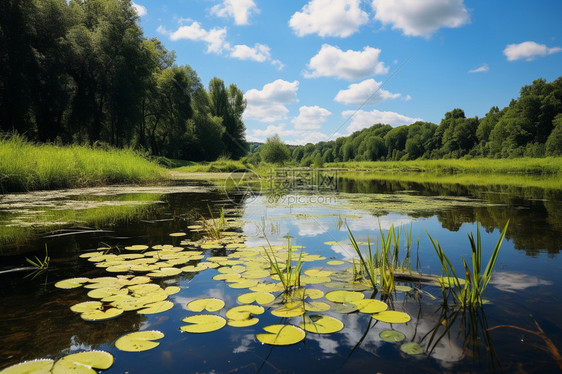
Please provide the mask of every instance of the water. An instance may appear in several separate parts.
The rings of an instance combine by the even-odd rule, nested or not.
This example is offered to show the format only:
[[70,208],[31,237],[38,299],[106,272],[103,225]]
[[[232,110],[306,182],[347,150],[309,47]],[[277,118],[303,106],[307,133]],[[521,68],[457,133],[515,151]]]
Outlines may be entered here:
[[[0,274],[0,329],[0,368],[26,360],[46,357],[56,359],[72,352],[95,349],[108,351],[116,357],[108,373],[190,372],[194,373],[363,372],[367,370],[384,373],[405,372],[555,372],[559,369],[543,338],[523,329],[537,331],[535,320],[555,346],[561,346],[562,334],[560,329],[562,266],[559,256],[562,230],[562,199],[560,190],[529,189],[503,186],[481,187],[357,179],[339,179],[337,192],[300,191],[288,196],[226,194],[218,188],[208,185],[143,188],[136,190],[113,188],[50,197],[51,205],[66,201],[130,201],[141,200],[143,206],[83,218],[83,224],[47,226],[11,236],[3,244],[0,271],[26,266],[25,257],[44,257],[45,244],[52,260],[48,271],[26,279],[27,270]],[[391,226],[414,233],[410,266],[427,274],[440,274],[440,267],[426,232],[439,241],[457,269],[462,269],[461,255],[469,259],[470,251],[467,233],[476,232],[476,222],[481,223],[485,262],[505,223],[510,220],[509,229],[497,262],[493,282],[486,290],[485,297],[490,302],[474,312],[456,313],[454,308],[443,308],[440,287],[402,281],[420,291],[397,292],[389,303],[393,309],[407,312],[413,319],[406,324],[389,324],[377,321],[362,313],[343,314],[326,312],[344,322],[344,330],[331,334],[307,334],[305,341],[289,346],[274,347],[260,343],[255,337],[265,326],[280,323],[300,324],[302,317],[283,319],[265,312],[255,326],[239,328],[228,326],[207,334],[181,333],[182,319],[196,313],[186,310],[187,302],[202,297],[216,297],[225,301],[226,307],[214,314],[224,315],[226,310],[239,304],[235,299],[248,289],[232,289],[224,282],[211,279],[219,272],[213,269],[156,280],[162,286],[178,285],[182,291],[169,297],[175,306],[166,312],[143,316],[131,311],[109,321],[86,322],[70,310],[70,306],[89,299],[84,289],[62,290],[54,287],[54,282],[76,276],[99,277],[109,275],[78,255],[107,244],[113,246],[170,244],[179,245],[182,240],[198,240],[203,234],[185,229],[203,217],[210,218],[209,207],[216,218],[221,208],[240,224],[230,230],[245,233],[248,247],[264,245],[263,232],[273,245],[286,243],[287,234],[309,254],[322,256],[326,259],[306,263],[303,270],[314,268],[338,270],[350,265],[326,265],[328,260],[346,260],[352,256],[347,239],[347,225],[359,241],[376,241],[381,227],[385,233]],[[165,334],[157,348],[139,353],[122,352],[115,348],[114,341],[130,331],[157,329]],[[383,342],[378,334],[388,328],[403,332],[407,341],[420,343],[425,352],[414,356],[401,352],[400,344]],[[8,222],[20,213],[9,211],[19,198],[4,197],[0,209],[0,218]],[[48,207],[26,206],[32,215],[48,214]],[[230,249],[204,251],[205,256],[228,255]],[[332,290],[321,283],[306,286],[327,292]],[[172,232],[187,232],[187,238],[169,237]],[[363,291],[367,298],[372,296],[372,291]],[[443,315],[447,315],[447,323],[440,323]]]

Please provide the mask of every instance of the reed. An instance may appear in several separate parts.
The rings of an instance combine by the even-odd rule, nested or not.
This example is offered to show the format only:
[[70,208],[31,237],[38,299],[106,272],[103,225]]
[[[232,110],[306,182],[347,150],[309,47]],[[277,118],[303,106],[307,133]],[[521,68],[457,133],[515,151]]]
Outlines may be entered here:
[[460,278],[451,262],[445,254],[439,242],[427,234],[436,252],[442,268],[442,276],[440,282],[445,301],[447,299],[446,294],[447,290],[451,290],[456,303],[462,308],[471,308],[479,306],[483,304],[482,295],[491,278],[493,269],[498,257],[500,249],[508,227],[509,220],[502,231],[489,259],[484,272],[481,271],[482,257],[482,248],[480,230],[479,225],[477,225],[477,235],[475,241],[473,233],[468,234],[471,250],[471,269],[463,257],[462,260],[466,278],[464,281]]
[[284,264],[280,263],[268,239],[266,238],[270,250],[264,247],[265,252],[272,270],[279,278],[284,288],[285,293],[288,293],[296,289],[301,287],[300,278],[304,262],[302,259],[302,248],[300,251],[296,265],[292,265],[293,257],[293,250],[289,236],[287,246],[287,256]]

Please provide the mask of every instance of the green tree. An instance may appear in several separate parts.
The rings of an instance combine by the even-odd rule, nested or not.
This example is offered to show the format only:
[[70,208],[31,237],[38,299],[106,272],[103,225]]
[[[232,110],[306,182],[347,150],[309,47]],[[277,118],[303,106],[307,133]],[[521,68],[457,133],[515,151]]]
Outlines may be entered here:
[[261,149],[260,152],[261,159],[266,162],[276,164],[282,164],[287,161],[290,157],[290,152],[286,144],[280,139],[279,135],[277,134],[273,136],[266,139],[266,142]]
[[553,123],[554,128],[546,141],[546,154],[549,156],[562,156],[562,114],[559,114],[554,118]]

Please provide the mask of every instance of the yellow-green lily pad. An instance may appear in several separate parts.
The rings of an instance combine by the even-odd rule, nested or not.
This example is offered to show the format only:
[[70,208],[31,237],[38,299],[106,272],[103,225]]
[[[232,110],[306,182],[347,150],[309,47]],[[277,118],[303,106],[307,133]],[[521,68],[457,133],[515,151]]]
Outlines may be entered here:
[[286,303],[280,307],[275,309],[271,311],[271,314],[278,317],[296,317],[304,314],[305,310],[304,306],[302,302],[290,302]]
[[58,360],[54,365],[52,369],[52,374],[59,374],[76,373],[83,374],[90,373],[94,374],[98,372],[93,369],[105,370],[113,365],[114,357],[110,353],[103,351],[88,351],[86,352],[81,352],[68,355]]
[[143,309],[138,310],[137,313],[142,314],[155,314],[163,312],[168,310],[172,308],[174,304],[172,302],[168,301],[157,301],[159,302],[145,304],[145,308]]
[[188,273],[191,272],[198,272],[206,270],[209,266],[208,267],[207,263],[199,263],[196,265],[188,265],[181,268],[181,271]]
[[252,287],[258,284],[258,281],[251,279],[244,279],[239,281],[233,282],[228,284],[228,287],[237,289],[248,288]]
[[192,301],[187,304],[187,309],[194,312],[201,312],[205,310],[209,312],[215,312],[221,309],[225,306],[225,302],[223,300],[216,298],[203,298],[197,299]]
[[81,314],[81,318],[87,321],[99,321],[111,319],[116,317],[122,314],[124,310],[118,308],[110,308],[103,310],[94,310],[85,312]]
[[[77,278],[72,278],[60,281],[56,283],[55,282],[55,287],[62,289],[69,289],[78,288],[82,286],[85,283],[89,281],[89,278],[81,277]],[[32,362],[34,361],[29,361]]]
[[407,314],[402,312],[396,311],[383,311],[381,312],[372,314],[373,318],[382,322],[393,323],[405,323],[409,321],[410,321],[411,317]]
[[328,316],[314,315],[309,316],[307,314],[304,318],[303,323],[300,324],[300,328],[304,330],[309,332],[321,334],[325,334],[334,333],[343,329],[344,325],[341,321],[333,317]]
[[196,315],[185,318],[181,321],[186,322],[191,324],[189,325],[179,327],[181,331],[192,333],[203,333],[215,331],[220,329],[226,325],[226,321],[223,317],[215,315],[204,315]]
[[249,288],[251,291],[260,292],[274,292],[283,291],[284,289],[283,285],[280,283],[258,283],[258,284]]
[[326,303],[317,301],[313,301],[309,302],[305,302],[304,307],[306,311],[315,312],[321,312],[330,310],[330,306]]
[[269,293],[261,292],[249,292],[251,293],[246,293],[238,296],[237,301],[244,304],[250,304],[254,302],[260,305],[265,305],[271,303],[275,298],[275,296]]
[[402,292],[408,292],[412,290],[412,287],[408,286],[400,285],[396,285],[394,288],[395,291]]
[[147,245],[131,245],[133,246],[128,246],[124,247],[125,250],[138,251],[143,251],[149,248]]
[[248,304],[250,305],[242,305],[234,307],[228,310],[225,314],[226,317],[231,320],[244,320],[248,319],[253,315],[258,315],[264,313],[264,308],[260,306],[256,305]]
[[296,326],[292,325],[275,324],[264,327],[264,330],[268,333],[257,334],[256,337],[259,341],[265,344],[276,345],[290,345],[295,344],[303,340],[306,334],[304,330]]
[[102,305],[103,305],[102,302],[98,301],[85,301],[87,302],[82,302],[74,305],[70,307],[71,311],[78,313],[82,313],[101,309]]
[[392,330],[383,330],[379,335],[380,338],[384,341],[392,343],[397,343],[402,341],[405,339],[405,335],[402,333],[398,331]]
[[229,326],[236,327],[245,327],[252,326],[258,323],[260,319],[256,318],[248,318],[250,319],[240,320],[228,320],[227,323]]
[[400,350],[401,348],[401,351],[410,355],[415,355],[424,353],[423,352],[423,348],[417,343],[413,342],[409,342],[401,345]]
[[28,361],[16,364],[4,369],[0,371],[0,373],[5,374],[50,374],[54,363],[54,361],[49,359],[40,359],[38,360]]
[[388,309],[388,305],[380,300],[370,299],[364,299],[358,300],[353,302],[353,304],[357,305],[359,312],[368,314],[377,313],[384,311]]
[[161,278],[174,276],[179,274],[183,271],[182,270],[177,268],[171,267],[164,267],[147,274],[147,276],[154,278]]
[[130,333],[123,336],[118,339],[115,343],[115,347],[121,351],[134,352],[139,352],[149,350],[156,347],[161,343],[154,341],[160,339],[164,337],[164,335],[161,331],[153,330],[151,331],[142,331]]
[[223,280],[227,282],[233,282],[240,281],[241,279],[241,275],[236,273],[232,273],[234,274],[218,274],[214,276],[213,277],[214,280]]
[[347,291],[338,290],[334,291],[330,291],[324,296],[329,300],[333,302],[346,303],[351,303],[360,300],[364,298],[364,294],[360,292],[354,291]]
[[186,236],[186,233],[182,232],[178,232],[174,233],[170,233],[169,236],[172,237],[181,237]]
[[177,293],[181,291],[181,288],[177,286],[169,286],[164,289],[164,290],[168,295],[172,295]]
[[330,265],[335,266],[344,264],[344,261],[338,260],[330,260],[332,261],[328,261],[327,264]]

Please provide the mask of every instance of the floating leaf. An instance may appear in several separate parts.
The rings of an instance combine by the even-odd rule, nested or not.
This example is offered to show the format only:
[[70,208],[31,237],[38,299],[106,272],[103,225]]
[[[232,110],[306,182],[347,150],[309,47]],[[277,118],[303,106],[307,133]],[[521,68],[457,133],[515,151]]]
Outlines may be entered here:
[[269,293],[261,292],[249,292],[251,293],[246,293],[238,296],[237,301],[244,304],[250,304],[254,302],[258,304],[263,305],[271,303],[275,298],[275,296]]
[[293,325],[275,324],[277,325],[270,325],[263,328],[268,333],[257,334],[256,337],[259,341],[265,344],[276,345],[290,345],[295,344],[301,341],[305,338],[305,331],[298,327]]
[[89,278],[81,277],[79,278],[73,278],[60,281],[56,283],[55,282],[55,287],[62,289],[71,289],[81,287],[82,285],[90,280]]
[[206,270],[208,267],[209,266],[205,263],[199,263],[196,265],[188,265],[181,268],[181,271],[186,272],[198,272]]
[[241,275],[245,278],[250,279],[257,279],[269,277],[271,275],[269,271],[265,270],[261,270],[256,269],[252,270],[248,270]]
[[128,246],[124,247],[124,249],[134,251],[141,251],[145,250],[149,248],[147,245],[131,245],[133,246]]
[[147,276],[154,278],[161,278],[173,276],[180,274],[182,270],[177,268],[171,267],[164,267],[166,268],[161,268],[152,272],[147,274]]
[[400,348],[402,352],[412,355],[415,355],[423,353],[423,349],[422,348],[418,343],[413,342],[410,342],[402,344]]
[[333,302],[346,303],[351,303],[360,300],[364,298],[364,294],[360,292],[352,291],[346,291],[339,290],[335,291],[330,291],[324,296],[329,300]]
[[302,302],[289,302],[276,309],[272,310],[271,314],[278,317],[296,317],[301,315],[305,313],[305,309]]
[[169,236],[174,237],[181,237],[186,236],[186,233],[180,232],[175,232],[177,233],[173,233],[169,234]]
[[153,330],[151,331],[142,331],[130,333],[123,336],[118,339],[115,343],[115,347],[121,351],[134,352],[139,352],[149,350],[157,347],[160,343],[154,341],[160,339],[164,337],[164,335],[161,331]]
[[103,310],[94,310],[85,312],[81,314],[81,318],[87,321],[99,321],[111,319],[116,317],[122,314],[124,310],[118,308],[110,308]]
[[215,280],[223,280],[227,282],[233,282],[240,281],[241,279],[241,275],[239,274],[218,274],[212,277]]
[[49,359],[41,359],[39,360],[28,361],[13,365],[7,368],[0,371],[0,373],[5,374],[50,374],[54,363],[54,361]]
[[244,320],[249,319],[253,315],[259,315],[264,313],[264,308],[260,306],[256,305],[240,305],[230,309],[226,312],[225,316],[231,320]]
[[380,338],[384,341],[392,343],[397,343],[402,341],[405,339],[405,335],[402,333],[398,331],[392,330],[383,330],[379,335]]
[[84,302],[76,304],[70,307],[71,311],[78,313],[82,313],[96,310],[101,309],[101,308],[103,304],[99,301],[86,301],[88,302]]
[[249,279],[245,279],[235,282],[229,283],[228,285],[229,287],[237,289],[248,288],[252,287],[258,284],[259,283],[255,280]]
[[124,311],[131,311],[140,309],[146,306],[146,302],[140,298],[137,298],[126,295],[116,295],[114,300],[109,303],[116,308],[120,309]]
[[305,302],[304,307],[306,311],[315,312],[321,312],[330,310],[330,305],[327,304],[327,303],[315,301],[311,301],[313,302]]
[[110,353],[103,351],[88,351],[68,355],[58,360],[54,365],[52,369],[53,374],[79,373],[81,374],[92,373],[92,374],[96,373],[95,369],[105,370],[112,366],[115,358]]
[[359,312],[368,314],[377,313],[384,311],[388,309],[388,305],[380,300],[370,299],[361,299],[363,300],[354,301],[353,304],[357,305]]
[[395,291],[404,292],[408,292],[412,290],[412,287],[408,286],[400,285],[396,285],[394,288]]
[[177,286],[169,286],[164,289],[164,290],[168,295],[172,295],[177,293],[181,291],[181,288]]
[[211,312],[215,312],[221,309],[225,306],[225,302],[223,300],[216,298],[203,298],[197,299],[192,301],[187,304],[187,309],[194,312],[201,312],[204,310]]
[[96,299],[102,299],[112,295],[125,295],[128,293],[128,289],[107,288],[97,288],[99,289],[94,289],[88,292],[88,297]]
[[247,269],[245,268],[247,267],[239,265],[235,265],[231,267],[227,266],[224,266],[217,269],[218,272],[220,273],[227,274],[238,273],[238,274],[243,272]]
[[407,314],[402,312],[396,311],[383,311],[378,313],[372,314],[372,317],[382,322],[393,323],[405,323],[409,321],[410,321],[411,317]]
[[228,320],[227,323],[229,326],[236,327],[245,327],[252,326],[258,323],[260,319],[256,318],[248,318],[250,319],[240,320]]
[[356,305],[352,303],[332,303],[334,304],[330,304],[330,310],[337,313],[342,314],[347,314],[352,313],[357,311],[358,309]]
[[308,315],[304,317],[303,323],[300,324],[300,328],[304,329],[306,331],[314,333],[325,334],[334,333],[343,329],[344,325],[341,321],[333,317],[328,316],[314,315],[308,316]]
[[327,264],[330,265],[335,266],[344,264],[344,261],[338,260],[330,260],[332,261],[328,261]]
[[174,304],[172,302],[168,301],[161,301],[153,303],[145,304],[146,308],[138,310],[137,313],[142,314],[154,314],[166,311],[172,308]]
[[191,323],[191,325],[183,326],[180,327],[180,330],[191,333],[203,333],[215,331],[220,329],[226,325],[226,321],[223,317],[215,315],[195,315],[182,319],[183,322]]
[[283,291],[284,289],[282,283],[258,283],[258,284],[254,286],[249,288],[251,291],[260,292],[274,292]]

